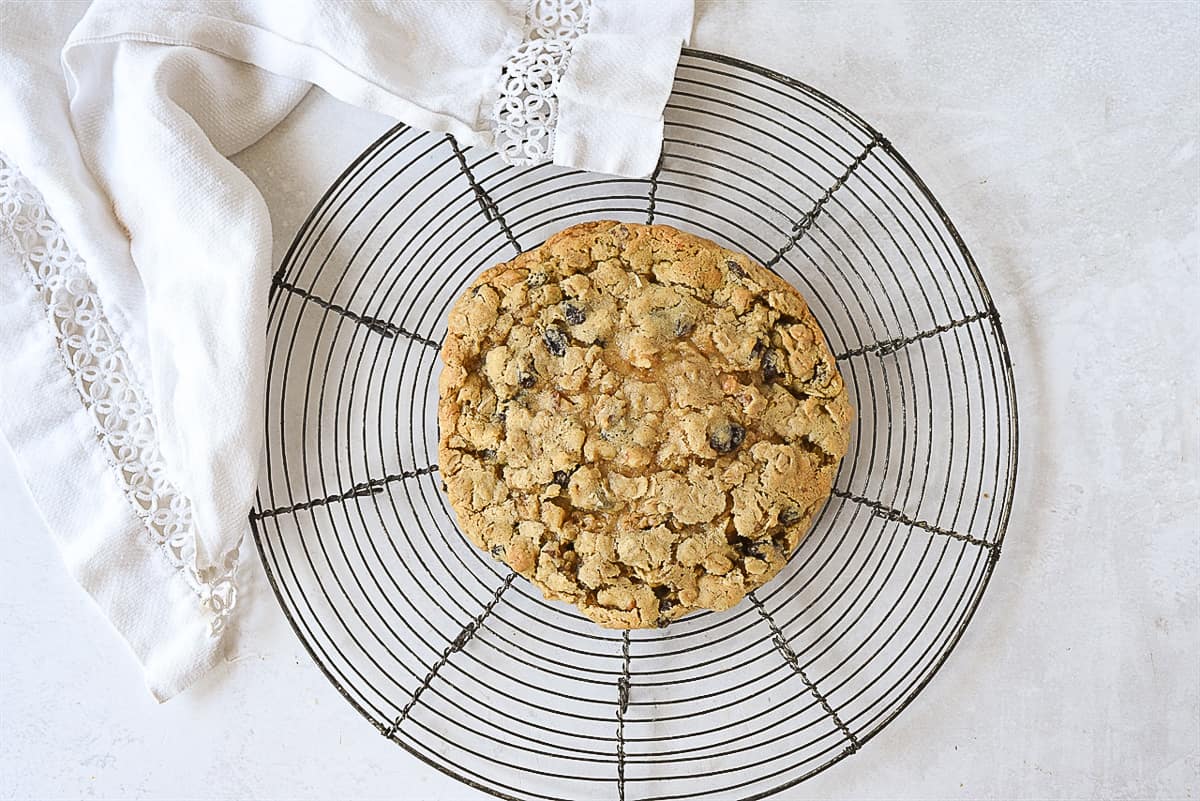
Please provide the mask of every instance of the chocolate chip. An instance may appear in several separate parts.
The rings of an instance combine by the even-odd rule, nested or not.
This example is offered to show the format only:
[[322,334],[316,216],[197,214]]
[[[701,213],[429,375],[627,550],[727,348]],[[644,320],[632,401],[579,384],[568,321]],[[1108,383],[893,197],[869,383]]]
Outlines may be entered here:
[[480,458],[485,461],[494,461],[496,457],[496,449],[485,449],[479,452]]
[[564,316],[567,322],[572,325],[578,325],[582,323],[586,320],[586,314],[582,308],[570,302],[563,303],[563,310]]
[[542,339],[548,351],[553,355],[557,357],[561,357],[565,356],[567,348],[567,338],[563,331],[553,326],[549,326],[543,330]]
[[553,472],[553,483],[561,487],[566,488],[568,485],[570,480],[571,474],[566,471],[561,470]]
[[543,286],[548,282],[547,274],[540,272],[535,273],[530,273],[527,279],[527,285],[532,288],[535,288]]
[[802,516],[800,510],[794,507],[788,507],[780,510],[778,517],[779,521],[782,525],[789,526],[799,522]]
[[684,318],[677,318],[674,324],[674,335],[678,338],[682,338],[691,334],[695,328],[695,322]]
[[744,270],[735,260],[726,260],[725,265],[728,270],[739,278],[747,278],[748,274]]
[[746,432],[744,427],[734,422],[726,421],[717,425],[709,435],[709,443],[712,448],[719,453],[729,453],[737,449],[744,441]]
[[537,380],[536,376],[534,374],[521,372],[518,376],[518,383],[521,388],[531,388],[536,384]]
[[761,370],[764,381],[769,382],[783,375],[782,366],[782,359],[777,351],[771,348],[766,348],[763,352],[761,358]]

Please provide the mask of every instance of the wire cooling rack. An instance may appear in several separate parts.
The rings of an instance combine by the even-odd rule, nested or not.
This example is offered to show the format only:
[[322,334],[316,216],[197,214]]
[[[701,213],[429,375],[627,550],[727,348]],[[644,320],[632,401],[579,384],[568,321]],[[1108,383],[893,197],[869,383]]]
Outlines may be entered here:
[[[397,126],[364,151],[329,189],[296,236],[271,288],[266,472],[251,520],[264,563],[285,614],[319,667],[350,704],[383,734],[425,762],[482,791],[514,799],[610,799],[759,798],[796,784],[861,749],[919,694],[953,650],[979,602],[1000,552],[1016,477],[1017,416],[1011,367],[1000,321],[984,281],[954,225],[910,166],[880,133],[840,104],[798,81],[716,54],[685,50],[668,106],[663,157],[649,180],[630,180],[551,167],[512,168],[492,154],[461,148],[452,138]],[[478,272],[577,222],[600,218],[671,223],[753,256],[801,289],[830,339],[858,413],[852,443],[830,500],[782,574],[730,611],[694,614],[660,630],[623,633],[598,628],[565,605],[553,603],[461,536],[439,486],[436,461],[437,354],[449,305]]]

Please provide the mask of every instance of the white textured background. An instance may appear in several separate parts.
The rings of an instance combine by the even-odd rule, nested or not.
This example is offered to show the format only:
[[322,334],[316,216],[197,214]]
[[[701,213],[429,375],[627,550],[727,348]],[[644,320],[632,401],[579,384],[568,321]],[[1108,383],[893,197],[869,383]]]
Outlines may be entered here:
[[[800,78],[845,103],[885,133],[922,175],[963,233],[996,297],[1013,355],[1021,417],[1021,451],[1016,503],[1002,558],[978,613],[955,652],[921,697],[862,751],[781,798],[1036,799],[1200,798],[1200,421],[1200,4],[812,4],[778,2],[702,5],[692,45],[749,59]],[[282,617],[253,556],[243,602],[249,617],[229,662],[183,696],[158,707],[143,688],[135,661],[63,568],[6,452],[0,448],[0,795],[4,798],[480,798],[385,741],[341,700],[309,660]],[[351,109],[314,91],[277,131],[236,159],[264,191],[272,210],[279,256],[322,190],[391,121]]]

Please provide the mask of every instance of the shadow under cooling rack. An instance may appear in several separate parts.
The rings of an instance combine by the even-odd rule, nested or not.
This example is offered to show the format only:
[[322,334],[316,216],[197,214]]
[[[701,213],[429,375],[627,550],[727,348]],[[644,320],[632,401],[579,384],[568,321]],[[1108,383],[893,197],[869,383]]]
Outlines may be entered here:
[[[801,781],[862,748],[926,686],[958,641],[979,602],[1001,549],[1016,477],[1017,423],[1012,371],[998,315],[978,269],[949,219],[914,171],[879,132],[819,91],[759,67],[713,54],[685,50],[667,108],[663,156],[651,178],[635,180],[544,166],[519,170],[443,136],[396,126],[360,155],[326,193],[300,230],[275,278],[271,294],[266,468],[250,522],[280,606],[314,660],[347,701],[382,733],[434,767],[495,796],[525,799],[760,798]],[[481,270],[533,247],[564,226],[597,218],[674,224],[751,255],[801,289],[830,340],[858,413],[851,445],[829,502],[781,575],[727,613],[698,613],[661,630],[624,633],[599,629],[568,607],[552,602],[464,540],[440,491],[436,460],[437,357],[449,304]]]

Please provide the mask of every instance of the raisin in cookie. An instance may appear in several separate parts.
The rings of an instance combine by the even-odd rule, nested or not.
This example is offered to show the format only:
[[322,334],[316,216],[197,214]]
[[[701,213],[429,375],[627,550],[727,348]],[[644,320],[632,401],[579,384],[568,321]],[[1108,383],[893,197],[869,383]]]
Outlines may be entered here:
[[447,494],[467,537],[537,585],[548,598],[571,602],[596,623],[613,628],[654,627],[700,609],[725,610],[779,572],[829,495],[839,462],[847,450],[852,410],[834,360],[802,296],[784,280],[739,254],[672,228],[605,221],[577,225],[550,238],[543,246],[484,272],[453,305],[441,357],[439,465]]

